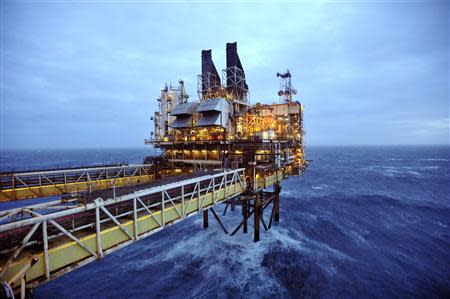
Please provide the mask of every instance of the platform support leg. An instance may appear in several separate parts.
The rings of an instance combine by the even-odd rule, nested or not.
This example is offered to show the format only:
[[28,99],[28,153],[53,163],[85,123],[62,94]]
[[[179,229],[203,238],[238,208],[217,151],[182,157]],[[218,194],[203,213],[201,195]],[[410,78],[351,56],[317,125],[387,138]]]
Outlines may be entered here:
[[248,231],[248,227],[247,223],[248,217],[248,199],[246,198],[242,201],[242,205],[243,223],[243,233],[247,233]]
[[208,209],[207,209],[203,211],[203,227],[204,229],[208,228]]
[[278,223],[279,222],[280,214],[280,200],[279,196],[281,191],[281,187],[279,183],[278,183],[273,186],[275,186],[275,190],[274,207],[274,221]]
[[260,219],[261,207],[261,203],[260,192],[257,191],[255,196],[254,207],[254,242],[258,242],[260,239]]

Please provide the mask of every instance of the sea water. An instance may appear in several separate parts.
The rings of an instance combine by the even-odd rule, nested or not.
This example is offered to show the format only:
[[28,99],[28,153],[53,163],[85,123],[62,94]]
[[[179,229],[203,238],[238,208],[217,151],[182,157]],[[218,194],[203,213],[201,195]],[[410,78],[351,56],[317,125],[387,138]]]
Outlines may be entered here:
[[[299,177],[293,176],[282,182],[280,223],[275,225],[267,233],[262,229],[260,242],[253,243],[251,221],[248,234],[238,233],[232,237],[224,233],[211,216],[209,229],[202,229],[202,216],[195,216],[107,256],[100,261],[94,262],[43,285],[35,290],[35,298],[150,298],[154,297],[211,298],[269,298],[450,298],[450,155],[448,146],[400,146],[330,147],[307,147],[308,158],[312,160],[306,173]],[[143,149],[110,149],[100,150],[4,151],[1,158],[1,171],[14,169],[68,167],[125,162],[138,164],[152,151]],[[221,217],[229,231],[239,224],[241,217],[240,206]],[[271,212],[267,209],[265,216],[267,222]],[[0,209],[11,206],[0,203]],[[223,205],[216,210],[223,212]]]

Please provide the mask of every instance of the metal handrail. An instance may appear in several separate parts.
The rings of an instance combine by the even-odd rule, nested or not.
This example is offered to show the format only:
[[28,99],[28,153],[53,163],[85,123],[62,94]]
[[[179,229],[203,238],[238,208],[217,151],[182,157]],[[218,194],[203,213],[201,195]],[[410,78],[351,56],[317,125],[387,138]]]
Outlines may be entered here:
[[90,210],[92,210],[99,206],[109,206],[109,205],[132,200],[137,197],[142,197],[177,188],[188,185],[199,183],[206,180],[210,180],[216,178],[225,177],[229,175],[237,174],[239,181],[244,187],[244,183],[241,177],[244,178],[245,168],[235,169],[237,170],[224,171],[217,174],[203,176],[164,185],[150,188],[142,190],[129,194],[114,198],[103,200],[99,203],[89,203],[84,206],[82,206],[47,214],[43,214],[32,218],[20,220],[12,223],[8,223],[0,225],[0,232],[6,231],[20,227],[31,225],[45,221],[54,219],[65,216],[71,215]]
[[95,167],[75,168],[71,169],[53,170],[34,171],[30,172],[5,173],[0,173],[0,177],[9,177],[13,176],[17,177],[21,176],[42,175],[50,175],[55,174],[80,172],[89,171],[104,170],[121,169],[125,168],[126,169],[140,167],[148,167],[153,166],[150,164],[128,164],[130,165],[111,166]]

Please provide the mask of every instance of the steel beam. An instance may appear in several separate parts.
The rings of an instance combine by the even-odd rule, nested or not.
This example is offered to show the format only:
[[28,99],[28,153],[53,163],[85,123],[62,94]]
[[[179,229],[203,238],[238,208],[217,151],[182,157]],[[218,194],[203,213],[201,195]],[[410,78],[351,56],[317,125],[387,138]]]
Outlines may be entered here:
[[275,222],[279,222],[280,214],[280,198],[279,198],[281,190],[281,187],[279,183],[278,183],[274,185],[275,191],[274,208],[274,220]]
[[261,202],[260,193],[258,190],[255,195],[254,206],[254,242],[258,242],[260,239],[260,224]]
[[208,209],[205,209],[203,212],[203,227],[204,229],[208,228],[209,225],[208,220]]
[[79,239],[74,236],[53,220],[49,218],[49,222],[59,230],[62,232],[73,241],[76,243],[81,247],[92,255],[98,257],[97,254],[79,240]]
[[248,199],[246,198],[244,198],[242,202],[242,206],[243,222],[243,233],[247,233],[248,232],[248,228],[247,221],[249,216],[247,215],[249,214],[248,207]]
[[226,234],[228,234],[228,231],[227,230],[221,221],[219,217],[213,207],[210,208],[210,209],[213,214],[213,215],[221,227],[222,229],[225,233]]
[[104,206],[100,206],[100,209],[116,224],[130,239],[134,239],[134,238],[126,228],[122,226],[122,224],[107,210]]

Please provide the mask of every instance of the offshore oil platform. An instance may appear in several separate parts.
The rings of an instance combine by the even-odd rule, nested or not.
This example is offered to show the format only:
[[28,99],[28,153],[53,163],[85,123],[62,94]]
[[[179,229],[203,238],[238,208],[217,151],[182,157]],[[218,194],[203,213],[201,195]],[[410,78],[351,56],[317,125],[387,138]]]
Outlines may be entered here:
[[[212,60],[211,50],[202,50],[201,71],[197,81],[198,101],[190,101],[181,79],[179,87],[165,86],[157,99],[159,108],[152,118],[155,129],[144,142],[160,150],[160,155],[147,157],[140,165],[116,165],[8,173],[0,173],[0,201],[14,201],[33,198],[52,197],[48,200],[0,212],[0,298],[13,298],[14,293],[24,299],[33,288],[93,261],[195,214],[203,213],[203,227],[208,228],[209,214],[213,216],[226,234],[234,235],[242,228],[243,233],[247,233],[249,224],[253,226],[253,240],[259,242],[261,225],[267,231],[280,217],[280,182],[288,176],[303,174],[307,166],[304,149],[303,106],[292,98],[297,94],[292,85],[290,71],[276,74],[280,81],[277,104],[249,104],[249,91],[244,72],[237,50],[237,43],[226,43],[226,67],[220,76]],[[242,221],[233,230],[229,230],[222,221],[229,207],[233,210],[241,205]],[[214,210],[217,204],[226,204],[221,216]],[[264,218],[265,209],[271,209],[269,219]]]

